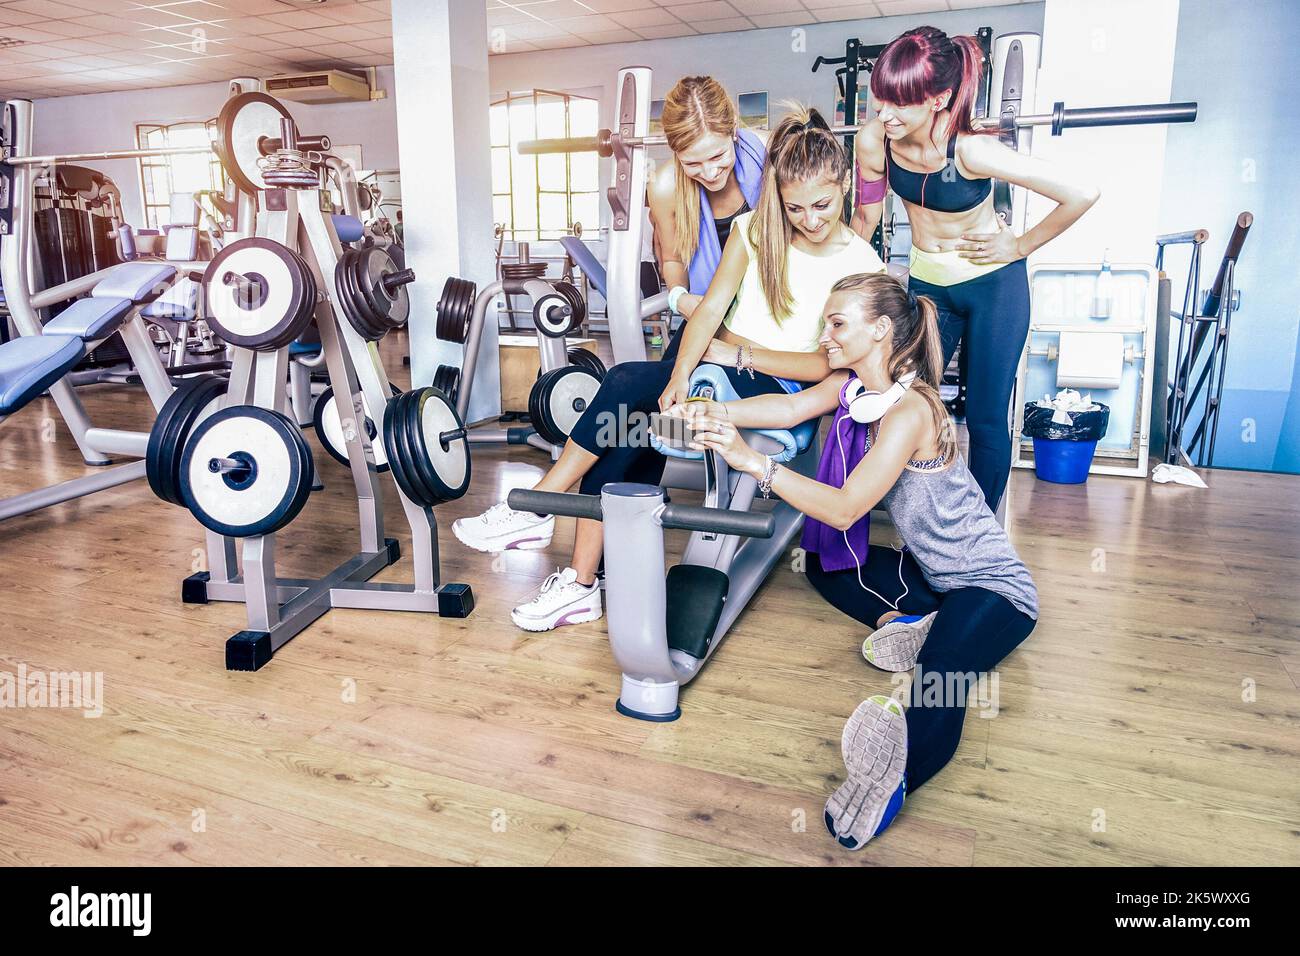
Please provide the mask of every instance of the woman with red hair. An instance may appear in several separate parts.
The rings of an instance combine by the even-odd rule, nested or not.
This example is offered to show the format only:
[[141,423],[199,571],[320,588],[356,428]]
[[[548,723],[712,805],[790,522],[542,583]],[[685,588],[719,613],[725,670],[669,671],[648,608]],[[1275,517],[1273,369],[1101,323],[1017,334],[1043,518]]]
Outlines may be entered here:
[[[918,27],[888,43],[872,68],[870,88],[875,116],[855,137],[859,204],[851,224],[868,239],[881,218],[886,190],[891,188],[905,205],[912,236],[909,287],[914,294],[928,296],[938,305],[945,367],[960,342],[964,342],[967,371],[966,421],[970,440],[969,466],[991,509],[996,510],[1006,485],[1012,453],[1007,415],[1019,359],[1028,333],[1030,304],[1025,258],[1078,220],[1100,197],[1097,187],[1065,176],[1045,162],[1010,149],[999,141],[994,130],[976,130],[971,115],[982,68],[982,52],[974,36],[950,37],[935,27]],[[1022,187],[1056,201],[1056,209],[1019,237],[995,213],[991,180],[995,178]]]

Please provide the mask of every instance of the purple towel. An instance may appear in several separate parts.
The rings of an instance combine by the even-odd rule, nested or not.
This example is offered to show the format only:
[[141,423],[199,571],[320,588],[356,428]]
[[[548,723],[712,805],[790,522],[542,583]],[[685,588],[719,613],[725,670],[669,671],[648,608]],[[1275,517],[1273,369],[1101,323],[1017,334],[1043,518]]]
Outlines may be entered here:
[[[689,267],[690,292],[701,296],[705,294],[720,263],[722,252],[707,191],[699,185],[701,212],[698,245]],[[738,131],[736,144],[734,169],[739,187],[751,210],[757,208],[763,177],[763,168],[766,154],[763,142],[753,133],[743,128]]]
[[[805,521],[800,545],[805,551],[818,553],[823,570],[830,572],[859,567],[866,561],[869,538],[869,515],[863,515],[845,533],[809,516]],[[869,425],[855,422],[842,405],[836,412],[821,456],[816,477],[819,482],[841,489],[848,476],[865,456],[870,446]]]

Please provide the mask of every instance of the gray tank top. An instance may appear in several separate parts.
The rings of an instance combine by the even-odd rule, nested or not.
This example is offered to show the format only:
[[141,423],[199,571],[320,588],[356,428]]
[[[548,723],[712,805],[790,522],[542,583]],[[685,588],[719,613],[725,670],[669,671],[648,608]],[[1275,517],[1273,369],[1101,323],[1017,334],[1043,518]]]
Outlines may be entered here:
[[947,468],[942,458],[910,462],[888,493],[882,499],[905,546],[919,566],[928,584],[936,591],[943,592],[966,587],[980,587],[1005,597],[1013,606],[1036,621],[1038,616],[1037,590],[1030,575],[990,508],[959,454]]

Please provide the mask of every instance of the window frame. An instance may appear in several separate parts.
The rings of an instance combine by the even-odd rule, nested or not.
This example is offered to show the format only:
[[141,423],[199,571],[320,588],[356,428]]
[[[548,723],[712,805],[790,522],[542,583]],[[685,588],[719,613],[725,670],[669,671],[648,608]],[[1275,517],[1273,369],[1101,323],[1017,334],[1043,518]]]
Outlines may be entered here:
[[[137,173],[143,216],[142,228],[161,230],[166,223],[158,210],[170,211],[171,194],[175,192],[174,173],[171,156],[138,157],[137,164]],[[163,147],[171,145],[170,140],[172,130],[203,128],[210,142],[216,139],[216,119],[180,121],[171,124],[140,122],[135,123],[135,136],[137,147],[141,149],[152,148],[147,141],[149,136],[162,132]],[[153,177],[146,172],[160,168],[167,171],[168,192],[162,201],[149,201]],[[214,151],[209,160],[209,188],[223,192],[226,184],[226,173]]]
[[[489,110],[500,107],[505,109],[505,143],[498,143],[490,136],[490,151],[505,149],[507,158],[506,171],[507,191],[499,191],[495,178],[492,184],[493,220],[497,199],[509,200],[510,224],[501,223],[508,241],[553,241],[571,233],[574,221],[574,196],[596,196],[599,217],[600,177],[597,165],[595,189],[573,189],[573,162],[571,154],[558,154],[564,156],[564,189],[546,189],[541,186],[541,156],[532,157],[535,188],[531,198],[536,226],[528,229],[517,229],[514,224],[518,219],[516,212],[520,202],[529,200],[516,195],[514,178],[516,135],[511,124],[511,106],[522,101],[531,101],[534,135],[540,97],[562,100],[564,115],[564,137],[594,135],[599,127],[599,101],[596,97],[548,89],[537,88],[525,91],[509,91],[489,104]],[[559,228],[543,225],[542,196],[564,196],[565,224]],[[571,105],[575,99],[592,103],[596,111],[596,128],[574,132]],[[599,221],[593,225],[599,229]]]

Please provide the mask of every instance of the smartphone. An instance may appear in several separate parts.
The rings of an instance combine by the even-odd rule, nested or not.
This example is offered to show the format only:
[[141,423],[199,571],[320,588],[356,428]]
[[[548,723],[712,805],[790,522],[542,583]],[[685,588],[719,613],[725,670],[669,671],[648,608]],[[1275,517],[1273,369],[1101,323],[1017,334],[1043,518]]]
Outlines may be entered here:
[[671,447],[682,449],[688,448],[693,432],[685,418],[658,413],[651,413],[650,420],[652,430],[663,442]]

